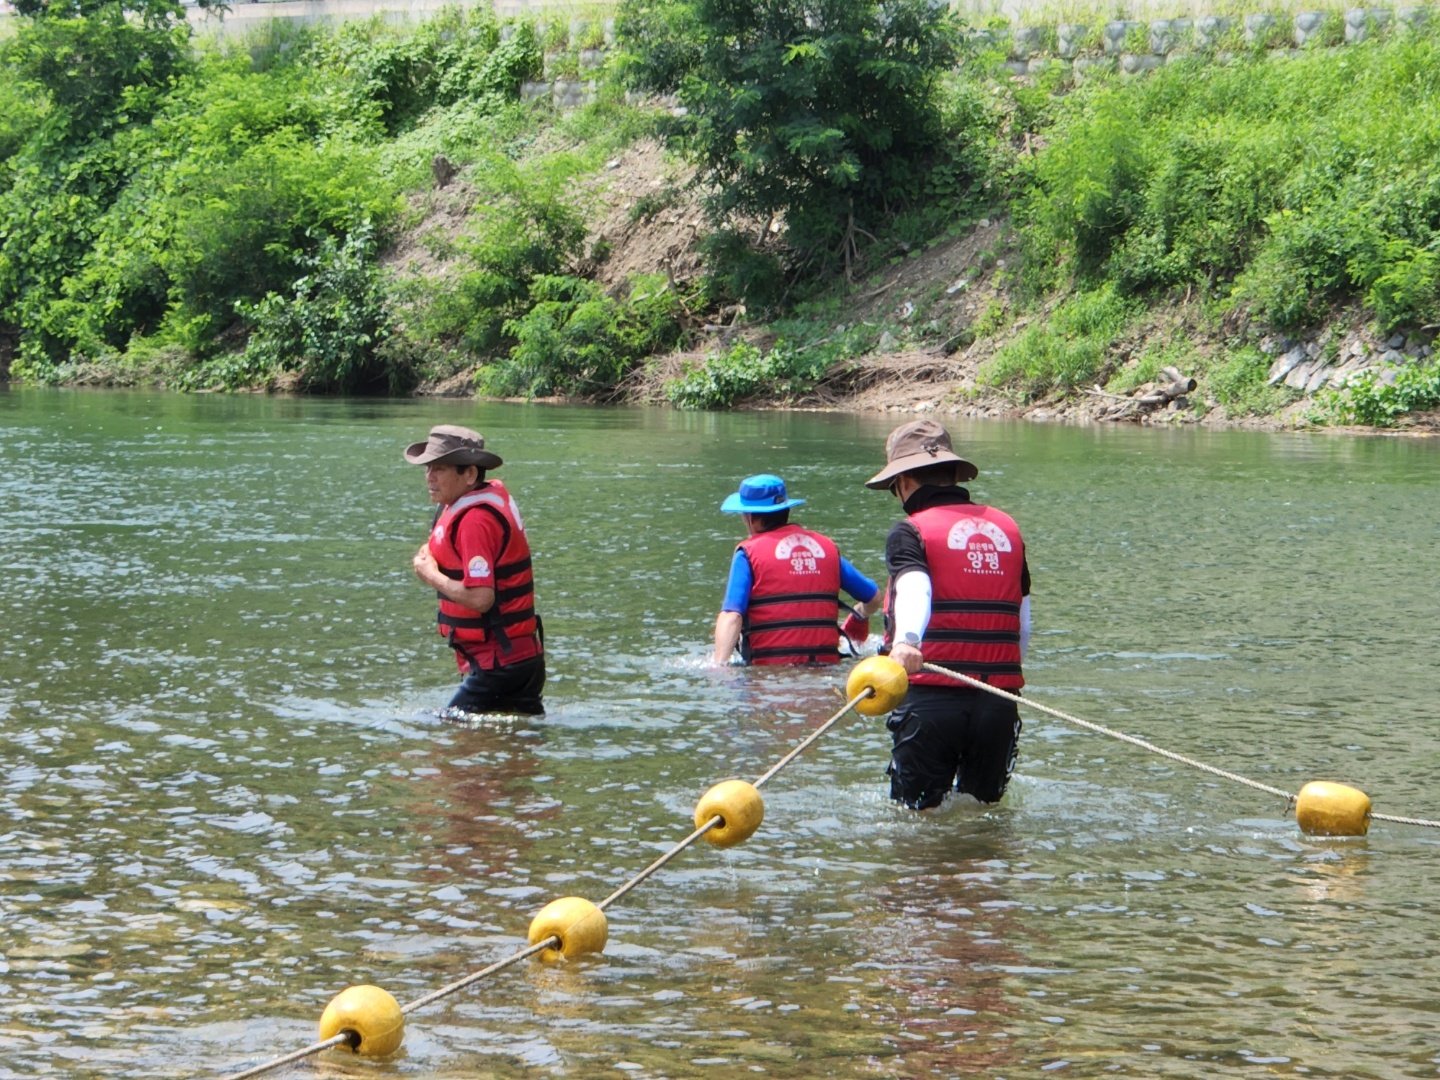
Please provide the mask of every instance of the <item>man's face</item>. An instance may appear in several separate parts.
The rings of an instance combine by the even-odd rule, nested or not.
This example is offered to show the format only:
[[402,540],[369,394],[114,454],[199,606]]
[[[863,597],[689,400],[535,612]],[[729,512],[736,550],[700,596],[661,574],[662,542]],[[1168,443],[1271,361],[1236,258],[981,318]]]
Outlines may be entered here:
[[426,465],[426,480],[431,502],[448,506],[470,491],[474,478],[472,472],[475,467],[431,463]]

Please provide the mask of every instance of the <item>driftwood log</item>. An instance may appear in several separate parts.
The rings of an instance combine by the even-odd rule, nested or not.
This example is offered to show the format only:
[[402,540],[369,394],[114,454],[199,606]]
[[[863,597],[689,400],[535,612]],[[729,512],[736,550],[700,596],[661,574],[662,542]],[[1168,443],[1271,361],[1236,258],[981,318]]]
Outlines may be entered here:
[[1172,367],[1165,367],[1161,372],[1170,382],[1162,387],[1148,384],[1137,389],[1139,393],[1131,396],[1115,394],[1104,390],[1096,384],[1088,393],[1106,399],[1111,403],[1102,408],[1099,418],[1112,420],[1139,419],[1140,414],[1168,406],[1172,402],[1179,401],[1183,407],[1187,395],[1196,389],[1197,383],[1193,377],[1185,376]]

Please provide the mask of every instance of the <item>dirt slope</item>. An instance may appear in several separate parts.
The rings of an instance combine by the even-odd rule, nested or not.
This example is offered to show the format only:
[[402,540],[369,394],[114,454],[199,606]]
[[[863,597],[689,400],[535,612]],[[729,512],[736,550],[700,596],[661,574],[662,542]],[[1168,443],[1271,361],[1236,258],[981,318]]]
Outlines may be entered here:
[[[750,402],[746,406],[939,413],[986,417],[1252,427],[1278,429],[1305,425],[1309,399],[1300,399],[1279,413],[1263,417],[1228,417],[1223,408],[1211,408],[1199,417],[1184,398],[1172,405],[1140,406],[1136,401],[1156,388],[1148,382],[1119,396],[1093,390],[1022,404],[977,382],[977,372],[997,351],[1045,313],[1018,315],[1007,284],[1007,269],[1017,257],[1006,221],[981,220],[955,235],[916,251],[893,253],[884,269],[852,285],[837,305],[847,326],[873,328],[874,350],[838,362],[819,386],[800,400]],[[651,140],[629,146],[586,183],[582,198],[592,220],[583,258],[573,271],[601,282],[612,295],[620,295],[635,274],[664,274],[681,290],[704,270],[696,245],[707,224],[684,164]],[[463,266],[459,248],[476,195],[462,171],[444,186],[427,193],[414,208],[417,220],[384,259],[392,273],[441,281]],[[691,313],[687,348],[652,360],[621,389],[633,401],[664,401],[664,383],[739,337],[767,347],[776,335],[739,308]],[[1215,327],[1187,297],[1153,307],[1140,325],[1109,351],[1110,374],[1135,365],[1149,343],[1183,340],[1198,357],[1221,357],[1236,327]],[[1360,312],[1346,312],[1320,334],[1351,348],[1366,335]],[[474,382],[472,369],[421,389],[421,393],[469,395]],[[1440,411],[1406,418],[1399,430],[1417,433],[1440,432]],[[757,237],[775,235],[766,223],[753,222]]]

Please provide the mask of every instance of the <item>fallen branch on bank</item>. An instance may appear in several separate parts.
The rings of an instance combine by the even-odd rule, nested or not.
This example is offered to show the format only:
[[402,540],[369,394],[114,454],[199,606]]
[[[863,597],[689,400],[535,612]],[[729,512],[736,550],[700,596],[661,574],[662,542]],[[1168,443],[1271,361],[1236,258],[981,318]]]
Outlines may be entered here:
[[1096,385],[1086,391],[1090,395],[1100,397],[1111,403],[1102,407],[1096,418],[1103,420],[1139,420],[1142,416],[1157,410],[1170,407],[1172,403],[1178,403],[1177,408],[1183,408],[1187,403],[1187,395],[1196,389],[1197,384],[1195,378],[1183,375],[1175,367],[1164,367],[1160,373],[1169,381],[1163,385],[1147,383],[1135,388],[1130,395],[1117,394],[1107,391]]

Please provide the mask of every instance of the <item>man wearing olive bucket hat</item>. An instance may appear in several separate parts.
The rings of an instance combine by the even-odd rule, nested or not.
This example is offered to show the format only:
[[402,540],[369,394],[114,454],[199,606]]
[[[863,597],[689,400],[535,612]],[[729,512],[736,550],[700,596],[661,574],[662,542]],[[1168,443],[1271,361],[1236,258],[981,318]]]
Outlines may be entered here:
[[[837,612],[850,611],[844,629],[854,646],[868,636],[868,618],[881,604],[879,588],[842,557],[829,537],[789,522],[789,510],[806,500],[789,498],[783,479],[771,474],[749,476],[721,505],[722,512],[741,514],[749,536],[736,547],[724,600],[715,626],[713,663],[727,665],[738,642],[744,663],[765,665],[839,662]],[[841,589],[860,602],[852,612],[838,600]]]
[[951,669],[1016,694],[1024,684],[1021,662],[1028,646],[1030,577],[1022,538],[1013,518],[992,507],[975,504],[960,483],[977,477],[977,466],[954,453],[948,431],[932,420],[910,422],[892,431],[886,443],[887,465],[865,485],[897,495],[907,517],[892,528],[887,539],[886,650],[910,674],[910,692],[886,722],[892,734],[891,798],[917,810],[938,806],[952,787],[987,804],[1002,798],[1016,759],[1021,722],[1015,703],[921,668],[922,662]]
[[541,695],[545,679],[542,630],[535,610],[530,547],[515,500],[499,481],[486,479],[486,471],[501,466],[502,458],[486,449],[482,435],[464,427],[442,425],[432,428],[426,441],[411,444],[403,453],[408,463],[425,466],[427,487],[437,510],[429,539],[413,557],[415,575],[439,597],[438,630],[454,650],[463,679],[445,712],[543,714]]

